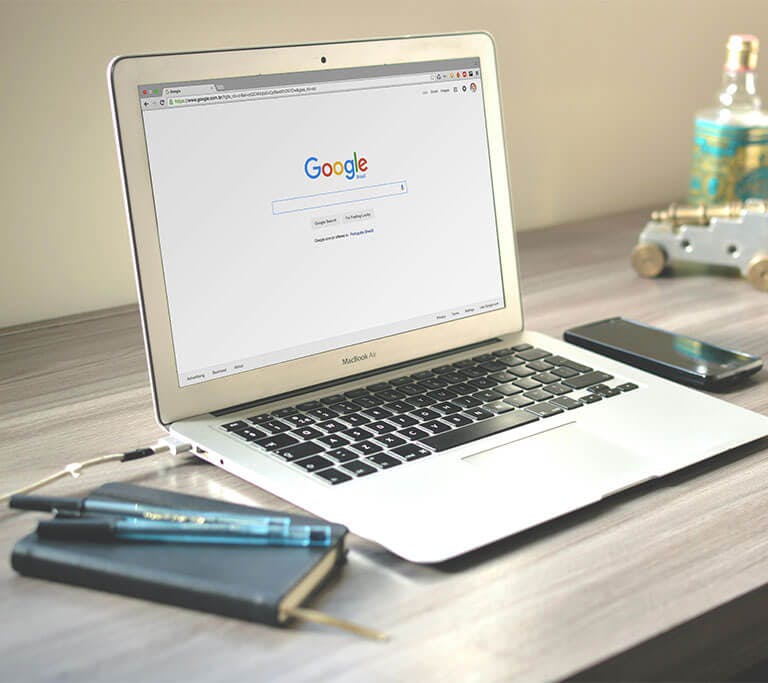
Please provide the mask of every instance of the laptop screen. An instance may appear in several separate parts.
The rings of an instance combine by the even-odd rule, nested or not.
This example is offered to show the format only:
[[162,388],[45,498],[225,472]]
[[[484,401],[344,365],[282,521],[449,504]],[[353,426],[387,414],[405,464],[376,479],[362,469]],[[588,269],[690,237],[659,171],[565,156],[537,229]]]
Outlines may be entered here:
[[479,59],[453,60],[177,83],[144,84],[139,89],[179,385],[185,386],[503,308],[504,301]]

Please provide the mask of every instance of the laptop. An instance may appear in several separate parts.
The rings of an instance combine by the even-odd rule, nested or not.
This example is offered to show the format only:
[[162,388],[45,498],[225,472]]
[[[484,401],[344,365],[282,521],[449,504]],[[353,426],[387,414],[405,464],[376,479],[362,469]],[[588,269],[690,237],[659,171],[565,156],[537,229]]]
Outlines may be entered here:
[[114,58],[107,69],[157,421],[171,433],[193,444],[198,456],[314,514],[342,524],[412,562],[432,563],[448,559],[768,434],[768,418],[524,328],[507,169],[500,96],[493,40],[487,33]]

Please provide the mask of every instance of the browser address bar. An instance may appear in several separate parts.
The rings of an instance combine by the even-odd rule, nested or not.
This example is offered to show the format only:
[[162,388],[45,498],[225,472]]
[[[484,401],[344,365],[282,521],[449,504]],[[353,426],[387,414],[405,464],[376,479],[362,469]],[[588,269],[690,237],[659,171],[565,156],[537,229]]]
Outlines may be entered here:
[[428,82],[428,74],[416,74],[411,76],[384,77],[327,83],[320,83],[286,86],[270,88],[253,88],[241,90],[171,97],[168,100],[168,106],[173,107],[237,101],[243,101],[277,97],[284,97],[311,94],[356,90],[416,84]]

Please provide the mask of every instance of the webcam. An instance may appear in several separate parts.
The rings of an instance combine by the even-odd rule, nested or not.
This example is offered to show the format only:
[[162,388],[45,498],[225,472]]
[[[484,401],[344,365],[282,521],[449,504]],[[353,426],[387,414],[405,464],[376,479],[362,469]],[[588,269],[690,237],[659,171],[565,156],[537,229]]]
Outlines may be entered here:
[[322,56],[321,59],[321,63],[326,63],[327,59],[325,56]]

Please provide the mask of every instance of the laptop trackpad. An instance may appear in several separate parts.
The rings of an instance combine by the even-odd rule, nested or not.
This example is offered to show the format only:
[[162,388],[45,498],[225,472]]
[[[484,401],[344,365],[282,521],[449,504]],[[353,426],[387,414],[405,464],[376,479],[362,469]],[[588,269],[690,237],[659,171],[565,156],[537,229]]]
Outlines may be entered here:
[[649,462],[619,444],[584,430],[574,422],[485,451],[463,458],[464,462],[480,469],[511,493],[518,492],[526,497],[535,492],[538,496],[558,493],[569,496],[578,490],[598,497],[652,477]]

